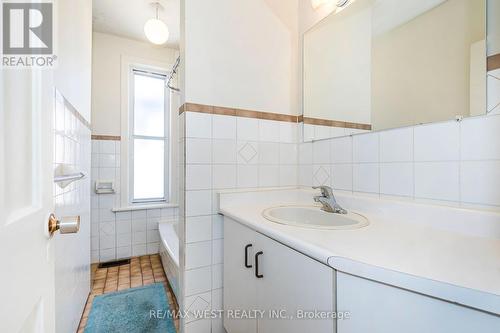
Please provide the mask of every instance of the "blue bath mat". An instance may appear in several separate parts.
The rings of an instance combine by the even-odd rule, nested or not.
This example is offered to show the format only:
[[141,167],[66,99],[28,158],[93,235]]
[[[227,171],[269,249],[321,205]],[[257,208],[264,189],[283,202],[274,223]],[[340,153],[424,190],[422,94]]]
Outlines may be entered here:
[[157,283],[150,285],[97,296],[94,298],[90,313],[84,333],[145,333],[143,332],[154,333],[158,332],[167,333],[175,333],[176,331],[172,318],[168,314],[169,308],[164,288],[161,283]]

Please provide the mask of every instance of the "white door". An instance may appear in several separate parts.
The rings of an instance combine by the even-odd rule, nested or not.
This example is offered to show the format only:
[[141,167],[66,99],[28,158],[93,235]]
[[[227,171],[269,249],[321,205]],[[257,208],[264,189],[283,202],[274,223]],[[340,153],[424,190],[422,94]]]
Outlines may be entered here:
[[53,201],[52,192],[52,108],[54,95],[52,74],[51,70],[0,69],[0,105],[1,109],[0,126],[0,287],[0,332],[54,332],[54,254],[52,241],[48,236],[48,217],[52,210]]
[[294,333],[312,332],[317,333],[334,333],[336,325],[334,319],[298,319],[299,311],[308,311],[311,315],[313,311],[326,312],[332,313],[335,309],[334,298],[334,273],[333,269],[265,236],[259,234],[257,243],[259,254],[256,265],[258,265],[257,302],[257,308],[266,311],[266,316],[258,321],[257,333],[275,333],[279,332]]
[[256,319],[248,319],[238,318],[233,311],[237,310],[250,312],[256,309],[256,279],[254,275],[254,264],[253,259],[256,245],[257,233],[226,217],[224,219],[224,308],[226,316],[224,319],[224,326],[229,333],[256,333],[257,323]]

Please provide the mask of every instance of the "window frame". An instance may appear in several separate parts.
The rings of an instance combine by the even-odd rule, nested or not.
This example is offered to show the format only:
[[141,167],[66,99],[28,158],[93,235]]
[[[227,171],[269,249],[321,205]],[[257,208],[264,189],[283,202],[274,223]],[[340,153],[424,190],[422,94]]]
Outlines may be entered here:
[[[128,135],[128,180],[128,201],[130,205],[153,204],[159,204],[168,203],[171,197],[170,192],[170,136],[170,96],[166,81],[168,76],[168,72],[158,69],[153,69],[139,65],[131,65],[129,73],[129,90]],[[164,196],[161,198],[157,198],[135,199],[134,196],[134,144],[136,139],[148,140],[163,141],[164,145],[164,182],[163,186]],[[140,135],[134,135],[135,105],[135,75],[141,75],[149,77],[160,78],[164,79],[165,83],[164,88],[164,130],[163,137]]]

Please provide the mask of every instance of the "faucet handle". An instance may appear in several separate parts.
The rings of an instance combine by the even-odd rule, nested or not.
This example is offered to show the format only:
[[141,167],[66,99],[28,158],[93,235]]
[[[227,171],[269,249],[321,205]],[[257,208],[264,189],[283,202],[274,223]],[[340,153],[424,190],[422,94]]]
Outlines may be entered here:
[[331,187],[322,185],[324,186],[314,186],[313,189],[320,189],[322,196],[327,197],[333,197],[333,191]]

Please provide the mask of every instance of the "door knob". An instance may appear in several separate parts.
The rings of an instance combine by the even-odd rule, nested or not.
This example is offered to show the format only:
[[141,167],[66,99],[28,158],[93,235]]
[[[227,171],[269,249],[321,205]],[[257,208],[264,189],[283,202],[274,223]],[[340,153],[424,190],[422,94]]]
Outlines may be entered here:
[[80,226],[80,216],[66,217],[61,218],[63,219],[57,219],[55,215],[51,214],[49,217],[48,226],[48,230],[51,237],[58,229],[61,234],[78,233]]

